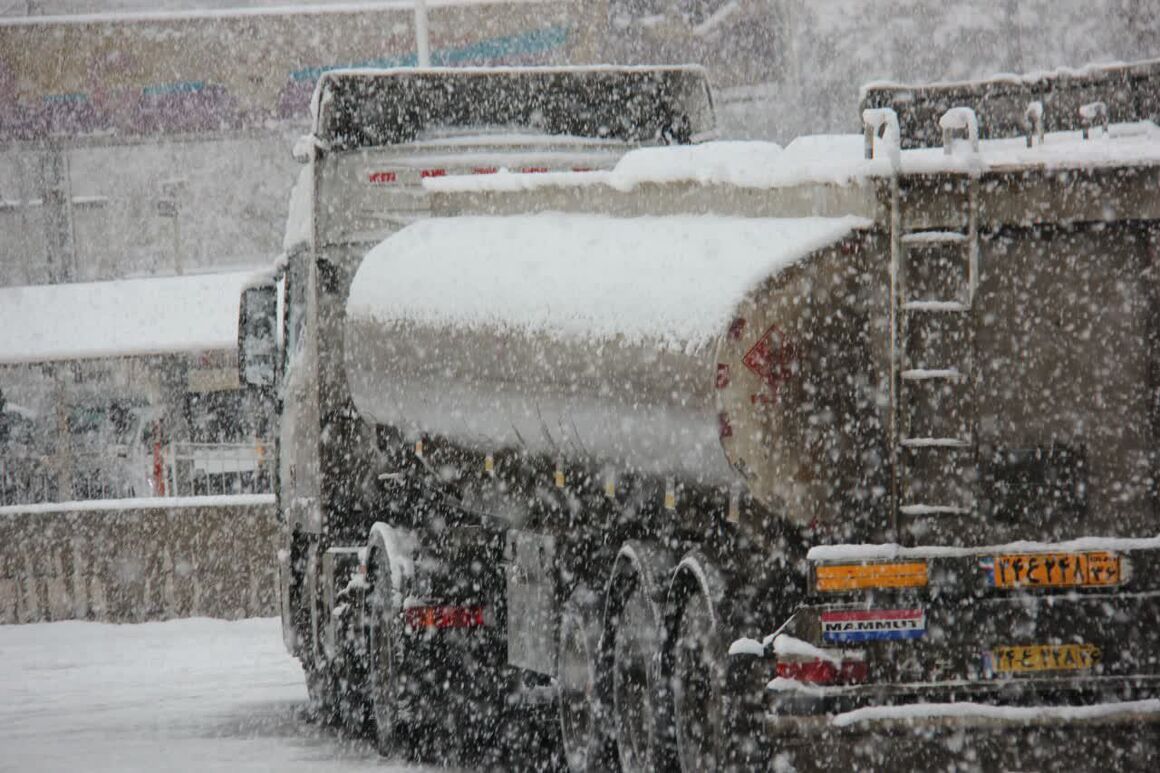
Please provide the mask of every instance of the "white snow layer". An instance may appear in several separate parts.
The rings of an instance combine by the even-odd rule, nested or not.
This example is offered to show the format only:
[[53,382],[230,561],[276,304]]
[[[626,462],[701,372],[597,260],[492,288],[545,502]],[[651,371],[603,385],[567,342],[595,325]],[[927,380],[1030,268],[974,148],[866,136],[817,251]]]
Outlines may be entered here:
[[1042,552],[1112,551],[1153,550],[1160,549],[1160,537],[1143,538],[1089,536],[1061,542],[1017,541],[1002,544],[967,547],[933,545],[906,547],[894,543],[876,544],[843,544],[812,547],[808,552],[807,559],[815,561],[854,561],[889,560],[905,558],[958,558],[1001,553]]
[[235,349],[237,345],[238,306],[241,290],[251,281],[253,270],[236,272],[81,283],[0,288],[0,364],[30,363],[118,356],[145,355]]
[[239,494],[179,497],[149,497],[118,499],[89,500],[0,506],[0,516],[11,515],[89,511],[114,511],[148,509],[180,509],[198,507],[235,507],[273,505],[276,497],[272,494]]
[[832,716],[831,725],[845,727],[859,722],[902,721],[919,722],[930,719],[986,720],[1012,723],[1055,722],[1070,722],[1114,718],[1126,718],[1160,714],[1160,699],[1141,700],[1078,706],[1032,706],[1028,707],[1000,706],[967,702],[945,703],[925,703],[861,708]]
[[749,638],[744,637],[734,641],[730,646],[728,652],[729,656],[744,655],[749,655],[761,657],[765,655],[765,648],[762,642]]
[[0,769],[15,771],[142,771],[174,773],[209,771],[276,771],[294,773],[319,770],[391,772],[405,769],[401,764],[385,764],[367,741],[337,738],[334,733],[306,722],[301,713],[307,697],[301,668],[284,650],[277,618],[233,621],[192,619],[134,625],[69,622],[0,626],[0,765]]
[[842,660],[840,653],[819,648],[810,643],[785,634],[777,634],[773,639],[772,643],[775,654],[785,657],[810,659],[830,662],[841,666]]
[[652,340],[676,348],[697,348],[723,332],[737,303],[761,281],[817,249],[833,243],[870,222],[856,217],[775,219],[700,216],[623,218],[549,213],[529,216],[432,219],[413,224],[373,248],[361,265],[352,286],[347,309],[349,318],[466,327],[485,326],[578,339]]
[[[893,174],[892,164],[880,155],[871,161],[864,158],[864,137],[860,135],[815,135],[799,137],[783,149],[771,142],[711,142],[698,145],[645,148],[628,152],[613,170],[576,173],[466,175],[424,179],[424,188],[432,192],[504,192],[604,184],[619,191],[630,191],[643,184],[685,182],[760,188],[820,184],[846,185]],[[1160,163],[1160,128],[1150,121],[1113,125],[1107,135],[1097,134],[1085,141],[1080,131],[1048,133],[1042,143],[1028,149],[1024,138],[979,141],[979,153],[972,152],[968,141],[957,142],[950,156],[940,147],[903,150],[899,155],[901,173],[978,172],[1015,167],[1058,169],[1084,168],[1139,163]]]

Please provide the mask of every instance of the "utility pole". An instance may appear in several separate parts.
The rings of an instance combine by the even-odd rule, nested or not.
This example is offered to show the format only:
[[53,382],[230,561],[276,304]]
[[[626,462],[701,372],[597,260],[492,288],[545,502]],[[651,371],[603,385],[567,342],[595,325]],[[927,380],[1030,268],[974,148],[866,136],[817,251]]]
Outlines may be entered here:
[[46,255],[48,263],[48,278],[50,283],[73,281],[75,269],[75,251],[72,222],[72,201],[66,155],[60,143],[56,139],[45,142],[41,165],[41,199],[44,215]]
[[415,27],[417,50],[417,63],[419,67],[430,67],[430,57],[429,38],[428,17],[426,0],[415,0],[414,4],[415,18]]
[[1024,71],[1024,60],[1022,34],[1020,15],[1020,0],[1004,0],[1004,23],[1007,33],[1007,39],[1008,55],[1005,69],[1009,72],[1016,73]]
[[183,262],[180,229],[180,198],[185,186],[185,179],[176,179],[161,182],[161,197],[156,202],[158,215],[172,221],[173,267],[176,275],[182,275],[184,267]]

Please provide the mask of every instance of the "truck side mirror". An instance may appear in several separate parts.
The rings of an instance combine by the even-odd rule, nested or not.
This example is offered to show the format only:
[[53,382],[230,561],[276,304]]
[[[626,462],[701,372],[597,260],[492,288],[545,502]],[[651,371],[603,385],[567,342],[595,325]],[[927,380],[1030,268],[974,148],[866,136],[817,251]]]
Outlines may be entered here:
[[239,378],[241,383],[256,388],[273,388],[275,384],[277,345],[277,284],[263,284],[246,288],[242,294],[239,309],[239,339],[238,356]]

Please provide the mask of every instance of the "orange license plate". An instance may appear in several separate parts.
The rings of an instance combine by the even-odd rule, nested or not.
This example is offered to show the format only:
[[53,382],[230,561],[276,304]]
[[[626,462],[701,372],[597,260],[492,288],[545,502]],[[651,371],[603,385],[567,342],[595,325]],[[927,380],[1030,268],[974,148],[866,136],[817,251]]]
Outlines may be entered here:
[[997,674],[1011,674],[1035,672],[1089,670],[1101,662],[1101,650],[1094,644],[1062,644],[1060,645],[1024,645],[996,647],[989,652],[988,666],[990,671]]
[[1123,578],[1122,556],[1106,551],[1083,552],[1027,553],[1001,554],[985,561],[991,571],[994,586],[1000,588],[1024,588],[1107,587],[1121,585]]

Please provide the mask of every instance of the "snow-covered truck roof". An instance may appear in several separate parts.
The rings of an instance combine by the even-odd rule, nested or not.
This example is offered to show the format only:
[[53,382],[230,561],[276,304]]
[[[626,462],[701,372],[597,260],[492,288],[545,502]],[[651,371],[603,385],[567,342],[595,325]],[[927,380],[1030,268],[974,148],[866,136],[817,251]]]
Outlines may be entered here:
[[413,224],[373,248],[361,264],[352,286],[347,307],[348,318],[467,328],[482,326],[577,339],[647,341],[684,349],[706,345],[726,329],[734,308],[758,283],[801,258],[871,224],[862,218],[750,218],[695,215],[623,218],[598,215],[549,213],[523,216],[435,218]]
[[238,306],[241,290],[251,282],[255,272],[248,271],[79,283],[0,288],[0,364],[12,364],[236,349]]

